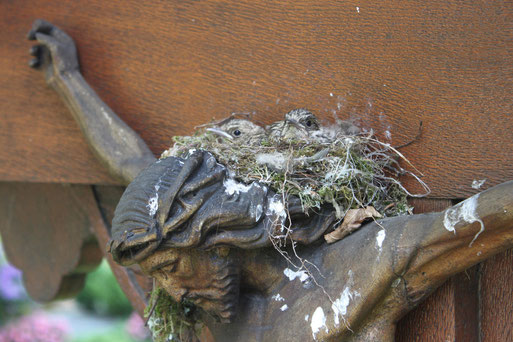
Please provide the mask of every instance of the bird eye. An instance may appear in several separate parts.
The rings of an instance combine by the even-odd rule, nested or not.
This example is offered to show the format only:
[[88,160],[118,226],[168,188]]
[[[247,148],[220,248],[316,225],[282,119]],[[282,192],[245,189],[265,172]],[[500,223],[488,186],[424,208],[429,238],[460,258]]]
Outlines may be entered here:
[[241,135],[241,131],[237,129],[237,131],[236,129],[233,133],[234,136],[240,136]]
[[306,124],[307,127],[311,127],[312,125],[312,121],[311,120],[307,120],[305,124]]

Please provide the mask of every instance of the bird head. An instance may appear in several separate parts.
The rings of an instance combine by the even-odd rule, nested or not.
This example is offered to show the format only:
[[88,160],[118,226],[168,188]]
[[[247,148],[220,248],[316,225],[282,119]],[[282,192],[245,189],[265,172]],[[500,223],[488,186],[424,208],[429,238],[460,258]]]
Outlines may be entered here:
[[285,114],[285,119],[272,124],[267,127],[268,133],[271,140],[278,140],[289,141],[295,139],[300,139],[307,138],[311,132],[319,131],[319,125],[318,120],[314,114],[308,110],[302,108],[300,109],[295,109]]
[[265,132],[264,128],[261,127],[248,120],[242,119],[231,119],[215,127],[207,128],[207,131],[214,133],[231,141],[229,142],[250,144],[258,142],[264,137]]
[[308,132],[315,131],[319,129],[319,125],[318,120],[314,114],[308,110],[302,108],[300,109],[296,109],[292,110],[285,115],[285,122],[296,127],[296,128],[301,129]]

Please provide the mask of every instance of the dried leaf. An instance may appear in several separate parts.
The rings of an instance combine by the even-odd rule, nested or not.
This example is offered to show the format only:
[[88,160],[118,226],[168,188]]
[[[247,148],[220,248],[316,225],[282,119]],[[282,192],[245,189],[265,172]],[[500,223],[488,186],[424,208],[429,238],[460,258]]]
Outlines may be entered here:
[[369,218],[380,218],[381,214],[378,213],[374,207],[370,206],[365,208],[353,209],[348,210],[341,225],[332,232],[323,236],[328,243],[332,243],[340,240],[360,227],[363,221]]

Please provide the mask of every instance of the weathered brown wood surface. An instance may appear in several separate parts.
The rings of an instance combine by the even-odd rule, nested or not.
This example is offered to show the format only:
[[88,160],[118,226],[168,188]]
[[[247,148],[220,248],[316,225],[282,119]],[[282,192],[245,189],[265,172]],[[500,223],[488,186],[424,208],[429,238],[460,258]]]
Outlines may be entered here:
[[498,255],[483,263],[481,279],[481,291],[480,295],[481,301],[481,342],[509,341],[513,341],[513,260],[513,251],[509,250],[508,252]]
[[103,257],[94,234],[103,224],[89,186],[80,185],[9,183],[0,182],[0,232],[2,236],[2,243],[9,261],[23,272],[23,278],[25,287],[32,298],[39,301],[48,301],[76,295],[82,290],[86,274],[94,269]]
[[[346,3],[327,1],[261,2],[248,1],[186,1],[146,2],[128,0],[121,3],[90,1],[0,1],[0,146],[0,181],[11,181],[115,184],[90,152],[80,131],[59,99],[45,84],[42,77],[27,67],[29,43],[24,38],[34,19],[42,17],[62,27],[76,40],[85,77],[109,106],[145,139],[156,155],[171,142],[171,136],[192,133],[195,125],[236,112],[255,113],[254,118],[266,124],[280,118],[284,112],[296,107],[308,107],[325,119],[331,119],[334,112],[342,118],[353,118],[364,127],[373,128],[382,138],[387,130],[392,134],[391,144],[398,145],[414,137],[420,120],[424,123],[422,139],[402,151],[423,172],[435,198],[462,198],[478,191],[470,187],[474,179],[487,179],[483,189],[512,178],[513,112],[513,7],[506,2],[393,1]],[[482,341],[513,341],[513,255],[510,251],[468,271],[453,278],[399,324],[397,341],[477,341],[476,328]],[[423,211],[444,209],[450,201],[431,200],[416,205]],[[108,206],[116,192],[98,190],[96,194],[100,205]],[[54,283],[44,294],[48,299],[59,292]],[[75,292],[78,285],[59,294]],[[80,218],[68,218],[66,222],[79,222]],[[105,217],[112,208],[101,208]]]
[[195,125],[236,112],[254,112],[257,119],[269,124],[294,107],[307,106],[327,120],[335,112],[342,118],[352,118],[383,136],[387,129],[392,135],[392,144],[401,144],[416,135],[419,120],[424,122],[423,138],[403,151],[426,176],[425,180],[433,190],[432,197],[444,198],[465,197],[477,191],[470,187],[474,179],[486,179],[485,188],[513,177],[510,152],[513,147],[512,90],[513,82],[513,6],[504,1],[400,1],[361,2],[305,1],[284,2],[232,1],[135,1],[114,2],[65,0],[60,2],[0,1],[1,52],[0,57],[0,179],[11,181],[63,182],[104,184],[113,182],[90,153],[79,130],[58,98],[44,83],[43,78],[27,67],[29,43],[24,38],[33,20],[41,16],[59,25],[76,40],[85,77],[109,105],[146,140],[156,155],[169,145],[172,136],[191,133]]
[[110,225],[115,207],[124,189],[120,187],[98,187],[94,190],[87,185],[39,184],[34,183],[0,182],[0,230],[3,245],[9,261],[23,272],[24,284],[31,297],[39,301],[47,301],[74,296],[82,290],[86,274],[94,269],[105,255],[122,289],[130,300],[135,310],[142,314],[146,305],[145,301],[147,293],[151,290],[151,281],[137,269],[127,269],[115,263],[106,251],[106,246],[110,236]]

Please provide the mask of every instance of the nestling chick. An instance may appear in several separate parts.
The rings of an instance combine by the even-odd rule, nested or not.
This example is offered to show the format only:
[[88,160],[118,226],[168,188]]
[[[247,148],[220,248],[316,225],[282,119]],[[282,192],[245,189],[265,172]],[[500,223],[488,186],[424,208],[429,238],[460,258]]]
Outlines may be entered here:
[[[217,123],[198,134],[191,137],[174,137],[175,144],[170,148],[162,153],[161,158],[165,158],[171,156],[183,156],[189,149],[198,148],[204,149],[210,147],[214,144],[222,148],[226,148],[233,144],[237,144],[247,146],[259,146],[262,140],[265,136],[265,129],[247,120],[230,117]],[[207,133],[215,133],[215,136]],[[217,140],[216,136],[222,138]]]
[[319,131],[319,125],[318,120],[314,114],[308,110],[303,108],[292,110],[285,115],[285,119],[281,121],[278,121],[266,127],[269,139],[272,141],[277,141],[281,140],[286,141],[290,141],[296,139],[303,139],[308,137],[311,132]]
[[246,145],[255,145],[260,144],[261,140],[265,135],[265,130],[261,127],[248,120],[242,119],[231,119],[215,127],[207,128],[207,131],[217,134],[222,137],[227,138],[230,142],[235,143],[242,143]]
[[336,124],[327,126],[321,126],[318,131],[312,132],[312,138],[317,142],[323,144],[331,144],[339,139],[343,139],[344,137],[353,136],[359,135],[361,133],[360,129],[356,126],[349,120],[343,120],[337,119]]

